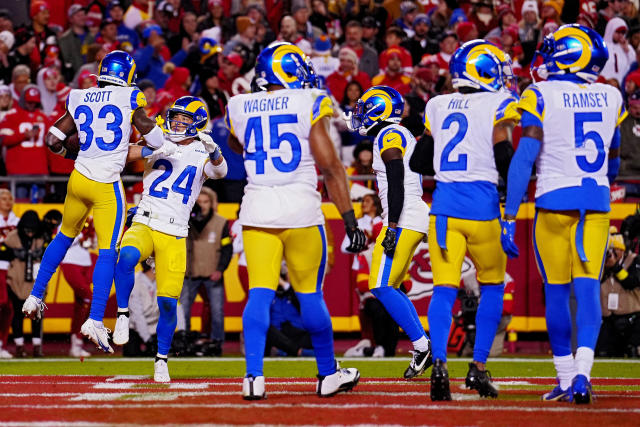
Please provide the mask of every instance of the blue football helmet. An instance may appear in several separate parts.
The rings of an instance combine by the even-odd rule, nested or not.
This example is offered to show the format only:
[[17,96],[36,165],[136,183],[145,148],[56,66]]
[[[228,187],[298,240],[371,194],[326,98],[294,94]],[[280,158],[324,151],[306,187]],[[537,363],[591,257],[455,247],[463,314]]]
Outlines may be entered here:
[[468,87],[483,91],[494,92],[502,90],[515,90],[515,81],[510,56],[490,42],[480,39],[468,41],[455,51],[449,63],[449,67],[452,78],[453,88]]
[[381,85],[370,87],[358,100],[351,118],[351,126],[352,130],[359,130],[360,135],[366,135],[371,128],[378,123],[383,121],[395,123],[399,123],[401,120],[405,102],[401,94],[396,90],[390,87]]
[[[576,24],[568,24],[562,26],[544,39],[542,46],[536,52],[531,62],[531,70],[544,79],[565,80],[594,83],[598,77],[609,57],[608,49],[602,37],[595,30]],[[542,64],[535,66],[538,56],[542,57]]]
[[131,86],[136,80],[136,65],[131,55],[126,52],[120,50],[116,50],[107,54],[102,60],[99,65],[97,81],[125,87]]
[[[199,131],[203,131],[206,127],[208,122],[208,114],[205,103],[199,98],[192,96],[183,96],[174,102],[167,112],[166,119],[163,124],[163,130],[168,137],[173,142],[180,142],[186,139],[196,137]],[[185,115],[192,118],[192,123],[183,122],[176,119],[177,114]],[[177,132],[171,128],[176,124],[180,124],[184,126],[184,131]]]
[[258,56],[255,69],[256,73],[256,83],[262,90],[266,90],[266,86],[270,84],[279,85],[292,89],[305,88],[314,88],[318,86],[318,77],[314,70],[310,60],[299,47],[287,42],[275,42],[266,47]]

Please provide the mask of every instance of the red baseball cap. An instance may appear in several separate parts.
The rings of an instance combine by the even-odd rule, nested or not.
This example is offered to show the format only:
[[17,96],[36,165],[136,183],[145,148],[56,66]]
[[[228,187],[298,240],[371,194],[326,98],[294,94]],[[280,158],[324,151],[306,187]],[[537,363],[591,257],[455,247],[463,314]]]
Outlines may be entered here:
[[241,55],[235,52],[231,52],[230,54],[225,57],[228,61],[240,68],[242,67],[244,61]]
[[32,1],[30,8],[30,17],[32,18],[39,13],[44,10],[50,10],[48,3],[43,0],[37,0],[33,2]]
[[36,87],[31,87],[26,90],[26,91],[24,95],[24,101],[27,102],[31,102],[40,103],[41,101],[40,92],[38,88]]

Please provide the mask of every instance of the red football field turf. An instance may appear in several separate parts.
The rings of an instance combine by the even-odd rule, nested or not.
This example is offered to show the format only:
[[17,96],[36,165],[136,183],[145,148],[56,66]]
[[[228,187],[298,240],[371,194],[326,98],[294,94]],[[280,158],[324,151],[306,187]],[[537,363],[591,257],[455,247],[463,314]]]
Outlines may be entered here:
[[47,423],[53,425],[84,424],[256,424],[335,425],[380,424],[407,425],[471,425],[516,426],[593,425],[638,426],[640,415],[640,393],[637,379],[594,379],[594,389],[598,399],[594,404],[585,406],[557,403],[544,403],[538,400],[540,395],[553,387],[553,380],[546,378],[511,378],[494,380],[500,388],[500,398],[496,400],[479,399],[476,393],[463,389],[463,378],[452,379],[453,402],[431,402],[428,396],[428,379],[424,378],[412,382],[384,379],[363,379],[353,392],[325,399],[315,396],[315,381],[311,379],[267,379],[267,400],[260,402],[246,402],[240,397],[241,383],[239,379],[213,379],[175,380],[169,385],[158,385],[147,379],[123,377],[51,376],[0,376],[0,425],[25,425]]

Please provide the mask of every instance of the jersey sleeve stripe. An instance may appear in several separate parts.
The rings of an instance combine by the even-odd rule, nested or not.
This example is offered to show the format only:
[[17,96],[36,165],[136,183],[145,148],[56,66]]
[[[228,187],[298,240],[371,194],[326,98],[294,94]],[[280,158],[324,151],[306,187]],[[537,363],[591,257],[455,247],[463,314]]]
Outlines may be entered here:
[[525,90],[519,103],[518,108],[529,112],[537,117],[542,122],[544,118],[545,109],[544,100],[540,92],[536,87],[530,87]]
[[494,124],[500,123],[501,121],[508,120],[519,120],[520,116],[517,110],[518,101],[514,98],[508,98],[501,103],[496,112],[494,120]]
[[329,97],[325,95],[321,95],[316,98],[312,107],[311,116],[311,125],[315,124],[320,118],[327,116],[331,116],[333,113],[332,103]]
[[236,136],[231,121],[229,113],[228,106],[226,106],[225,109],[225,123],[227,128],[233,136]]
[[628,112],[626,109],[624,104],[622,104],[619,110],[618,115],[618,119],[616,123],[616,126],[618,126],[624,121],[628,114]]

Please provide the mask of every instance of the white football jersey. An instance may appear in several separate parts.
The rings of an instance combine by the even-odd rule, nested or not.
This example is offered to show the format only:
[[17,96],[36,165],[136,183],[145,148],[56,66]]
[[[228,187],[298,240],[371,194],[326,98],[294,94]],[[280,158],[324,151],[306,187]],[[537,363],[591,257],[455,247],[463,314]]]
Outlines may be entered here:
[[244,161],[248,182],[242,202],[239,220],[241,225],[272,228],[299,228],[324,224],[324,219],[321,209],[321,197],[317,189],[317,173],[309,142],[309,136],[312,125],[322,118],[333,114],[332,103],[326,92],[315,89],[284,89],[275,91],[236,95],[229,100],[226,119],[228,128],[244,147]]
[[388,186],[385,165],[381,157],[381,153],[390,148],[398,148],[402,152],[404,167],[404,203],[397,227],[406,228],[423,233],[427,233],[429,221],[429,207],[422,199],[423,192],[422,185],[422,176],[412,171],[408,165],[416,145],[416,138],[404,127],[394,123],[384,128],[376,137],[373,144],[373,168],[376,174],[379,192],[383,210],[382,216],[384,225],[388,225]]
[[425,111],[425,126],[432,134],[434,141],[434,155],[433,162],[436,182],[468,182],[481,181],[498,184],[498,174],[495,164],[492,139],[494,124],[504,119],[517,117],[516,105],[517,101],[512,94],[505,92],[480,92],[469,94],[455,93],[437,96],[428,101]]
[[581,186],[585,178],[591,178],[600,186],[610,186],[607,176],[608,166],[608,153],[616,127],[626,116],[623,99],[619,90],[609,85],[599,83],[591,84],[579,84],[571,82],[554,80],[541,82],[530,86],[523,92],[519,107],[539,118],[543,124],[544,139],[536,161],[537,174],[536,189],[536,198],[552,191],[564,188]]
[[74,119],[79,136],[80,148],[75,164],[75,169],[87,178],[98,182],[109,183],[118,181],[126,162],[131,132],[131,123],[133,112],[138,108],[146,106],[146,100],[142,92],[136,87],[121,87],[112,85],[102,88],[94,88],[71,90],[67,100],[67,110]]
[[207,177],[203,170],[210,157],[201,142],[196,140],[187,145],[178,145],[175,153],[168,157],[164,156],[151,156],[145,163],[145,169],[143,177],[144,192],[133,221],[147,225],[154,230],[178,237],[186,237],[188,233],[188,223],[192,209],[201,191],[202,186]]

